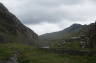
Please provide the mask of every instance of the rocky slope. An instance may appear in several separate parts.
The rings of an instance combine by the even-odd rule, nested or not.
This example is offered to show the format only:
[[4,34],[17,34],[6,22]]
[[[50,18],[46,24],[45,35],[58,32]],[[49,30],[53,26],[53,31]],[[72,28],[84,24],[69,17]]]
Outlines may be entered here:
[[30,29],[21,23],[20,21],[16,16],[9,12],[7,8],[1,3],[0,4],[0,43],[13,42],[23,43],[28,44],[34,44],[37,39],[38,39],[38,35]]

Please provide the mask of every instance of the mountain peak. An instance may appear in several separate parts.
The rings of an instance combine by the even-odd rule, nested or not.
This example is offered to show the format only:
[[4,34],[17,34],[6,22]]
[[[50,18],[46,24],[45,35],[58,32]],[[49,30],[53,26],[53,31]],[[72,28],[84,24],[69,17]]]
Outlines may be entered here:
[[77,26],[75,27],[79,26],[83,26],[81,24],[75,23],[76,24],[72,24],[71,27],[74,27]]

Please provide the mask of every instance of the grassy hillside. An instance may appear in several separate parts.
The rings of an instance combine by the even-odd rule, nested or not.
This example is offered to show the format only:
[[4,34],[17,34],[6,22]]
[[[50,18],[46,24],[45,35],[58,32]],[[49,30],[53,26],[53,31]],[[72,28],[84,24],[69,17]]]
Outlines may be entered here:
[[82,35],[85,35],[88,30],[88,25],[87,25],[73,24],[73,25],[63,30],[58,32],[54,32],[52,33],[46,34],[39,36],[40,42],[40,44],[44,44],[44,45],[48,44],[49,45],[55,42],[55,43],[58,42],[59,42],[66,39],[70,39],[72,37],[78,37]]
[[[51,39],[60,39],[70,35],[71,34],[76,33],[80,34],[78,33],[81,33],[79,31],[84,28],[88,26],[87,25],[75,24],[74,24],[69,27],[61,31],[57,32],[50,33],[41,35],[40,38],[43,38],[48,39],[46,38]],[[77,34],[75,34],[73,34],[75,35]]]
[[9,57],[10,57],[14,54],[16,53],[17,54],[18,62],[21,63],[96,63],[96,56],[88,56],[86,55],[84,56],[80,56],[76,55],[78,56],[69,55],[65,54],[67,55],[63,54],[65,55],[61,54],[63,55],[58,54],[54,54],[54,53],[41,50],[37,48],[25,45],[13,43],[14,44],[10,43],[12,44],[0,44],[0,62],[3,61],[8,61]]

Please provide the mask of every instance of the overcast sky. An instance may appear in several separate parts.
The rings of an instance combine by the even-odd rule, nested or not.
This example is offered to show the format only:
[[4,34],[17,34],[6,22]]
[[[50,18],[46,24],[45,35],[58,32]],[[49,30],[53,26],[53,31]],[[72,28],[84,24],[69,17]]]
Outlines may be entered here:
[[96,0],[0,0],[0,2],[4,3],[4,4],[9,10],[11,12],[17,16],[22,22],[23,23],[27,26],[31,28],[33,30],[38,34],[40,35],[42,34],[58,31],[63,29],[69,26],[74,23],[89,24],[90,22],[94,22],[96,18]]

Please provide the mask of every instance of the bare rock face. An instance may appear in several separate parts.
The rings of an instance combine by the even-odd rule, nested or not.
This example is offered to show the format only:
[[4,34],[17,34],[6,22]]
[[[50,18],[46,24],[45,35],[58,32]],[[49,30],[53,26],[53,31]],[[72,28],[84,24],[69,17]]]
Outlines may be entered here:
[[28,44],[34,44],[37,39],[38,39],[38,35],[30,29],[21,23],[19,19],[14,15],[10,13],[6,7],[1,3],[0,4],[0,43],[12,42],[16,42]]

